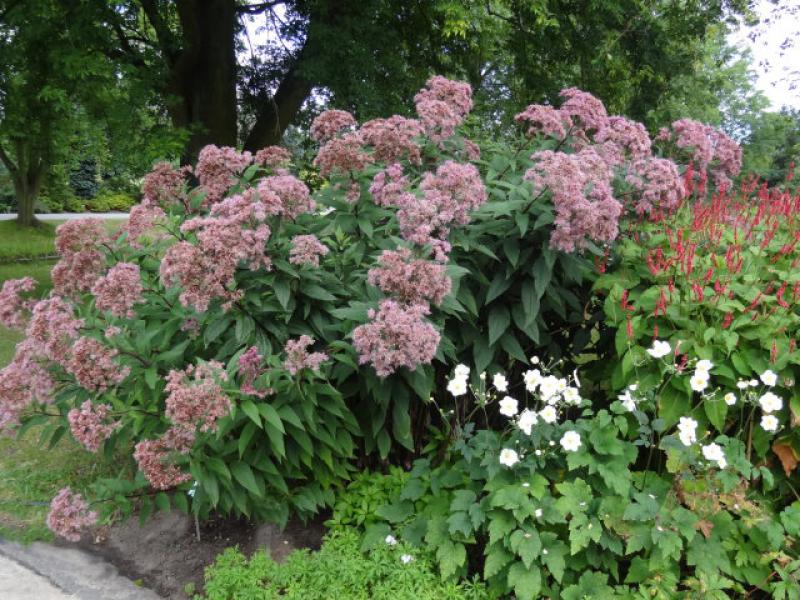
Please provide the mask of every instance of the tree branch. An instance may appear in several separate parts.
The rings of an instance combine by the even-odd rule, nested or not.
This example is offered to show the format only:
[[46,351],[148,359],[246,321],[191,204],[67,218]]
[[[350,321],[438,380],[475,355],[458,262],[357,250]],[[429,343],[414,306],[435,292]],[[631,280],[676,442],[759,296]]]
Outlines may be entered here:
[[285,4],[285,0],[276,0],[269,2],[262,2],[257,4],[249,5],[246,4],[236,7],[236,13],[259,14],[267,10],[279,5]]
[[12,176],[17,177],[17,167],[2,147],[0,144],[0,159]]
[[178,52],[176,46],[177,46],[175,37],[159,10],[155,0],[139,0],[144,12],[154,29],[159,45],[167,60],[168,64],[172,65],[177,58]]

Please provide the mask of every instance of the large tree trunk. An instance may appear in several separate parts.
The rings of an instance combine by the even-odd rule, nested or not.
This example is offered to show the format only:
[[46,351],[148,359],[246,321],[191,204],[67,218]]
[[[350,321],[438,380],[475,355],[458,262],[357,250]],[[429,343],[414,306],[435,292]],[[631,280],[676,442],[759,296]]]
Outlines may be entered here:
[[15,195],[17,202],[18,209],[17,216],[17,223],[22,226],[37,226],[41,223],[36,218],[34,213],[35,203],[38,196],[39,188],[39,184],[34,187],[26,185],[18,185],[15,180]]
[[14,186],[17,205],[17,224],[24,226],[36,226],[41,223],[36,219],[34,211],[36,201],[40,192],[45,172],[45,161],[40,157],[33,158],[30,146],[20,139],[15,139],[14,146],[16,155],[16,163],[0,146],[0,160],[9,172]]

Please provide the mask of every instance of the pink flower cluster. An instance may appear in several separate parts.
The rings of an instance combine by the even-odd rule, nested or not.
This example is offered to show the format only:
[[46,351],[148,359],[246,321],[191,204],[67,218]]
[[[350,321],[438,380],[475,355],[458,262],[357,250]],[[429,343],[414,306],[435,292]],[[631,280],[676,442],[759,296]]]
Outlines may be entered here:
[[321,257],[325,256],[329,253],[329,249],[323,244],[319,240],[315,235],[295,235],[291,241],[291,248],[289,254],[289,263],[297,265],[309,265],[315,267],[319,267]]
[[353,115],[346,111],[333,109],[324,111],[314,119],[311,125],[310,132],[313,139],[320,143],[324,143],[334,138],[342,132],[347,130],[351,130],[355,128],[357,123]]
[[192,480],[192,476],[188,473],[184,473],[174,462],[174,456],[186,454],[190,451],[195,439],[193,431],[177,428],[171,428],[158,440],[141,440],[135,446],[133,455],[139,469],[154,489],[167,490]]
[[[618,116],[610,116],[594,137],[594,141],[599,144],[611,143],[624,152],[632,159],[639,159],[651,156],[651,140],[645,127],[640,123]],[[611,164],[617,164],[616,160]]]
[[256,346],[252,346],[240,356],[238,363],[238,370],[243,380],[240,389],[242,393],[260,398],[262,398],[275,392],[271,389],[259,390],[254,387],[255,379],[262,375],[265,371],[262,367],[263,357],[260,355]]
[[312,164],[317,167],[322,177],[330,177],[331,175],[346,176],[351,173],[362,171],[372,160],[371,156],[364,150],[361,136],[357,131],[341,137],[331,139],[322,146]]
[[697,171],[697,176],[703,181],[706,175],[706,171],[709,167],[718,187],[723,188],[731,188],[731,179],[740,173],[742,165],[742,150],[740,146],[723,132],[702,123],[689,119],[681,119],[671,124],[672,132],[665,130],[659,132],[658,140],[667,141],[673,138],[676,147],[691,152],[691,159]]
[[190,365],[183,370],[171,370],[168,375],[165,390],[168,395],[166,401],[166,415],[178,428],[194,432],[198,427],[202,432],[217,430],[217,421],[229,414],[231,405],[230,400],[219,385],[219,381],[227,381],[227,376],[222,364],[216,361],[210,361],[194,366]]
[[291,153],[286,149],[281,146],[268,146],[257,151],[255,156],[254,163],[270,168],[279,168],[288,165],[292,159]]
[[259,195],[266,195],[270,192],[279,198],[280,204],[279,212],[270,214],[279,214],[286,218],[293,220],[302,214],[314,212],[316,205],[305,183],[291,175],[277,175],[263,179],[258,186]]
[[307,335],[302,335],[299,338],[288,340],[285,346],[285,350],[287,357],[284,363],[284,367],[290,374],[294,375],[298,372],[304,369],[318,370],[321,364],[328,359],[328,355],[324,353],[318,352],[309,353],[308,347],[314,344],[314,339]]
[[379,288],[385,293],[393,296],[405,304],[423,304],[432,303],[439,306],[451,289],[451,280],[447,275],[444,265],[426,260],[413,258],[411,251],[405,247],[397,250],[384,250],[378,260],[378,266],[371,269],[368,273],[368,279],[369,283]]
[[90,391],[102,392],[122,382],[130,372],[130,368],[126,366],[122,367],[113,360],[118,355],[118,351],[106,346],[96,339],[87,337],[80,337],[73,345],[71,355],[65,366],[68,372],[72,374],[83,388]]
[[137,249],[142,248],[141,238],[146,235],[150,235],[157,238],[163,236],[154,236],[153,230],[159,223],[164,221],[166,217],[165,212],[158,206],[146,201],[144,201],[132,207],[129,216],[128,221],[122,226],[121,231],[127,234],[127,243],[132,247]]
[[82,404],[80,409],[75,408],[70,410],[67,417],[73,437],[87,449],[91,452],[97,452],[105,440],[121,425],[121,421],[107,422],[111,406],[107,404],[94,405],[88,400]]
[[383,207],[401,206],[408,203],[414,202],[416,199],[408,190],[409,183],[408,178],[404,176],[402,167],[399,163],[395,163],[376,174],[369,189],[375,203]]
[[178,242],[168,249],[160,266],[160,276],[165,287],[181,287],[180,302],[187,307],[192,307],[199,312],[204,312],[214,298],[224,298],[228,306],[238,295],[228,289],[233,283],[238,264],[245,261],[251,269],[269,268],[271,263],[265,252],[265,246],[271,230],[264,222],[268,215],[267,207],[255,192],[230,197],[214,205],[208,217],[196,217],[185,222],[180,229],[185,232],[197,232],[197,246],[187,241]]
[[206,192],[205,205],[212,204],[221,200],[232,186],[236,184],[240,175],[252,162],[252,155],[248,152],[239,153],[234,147],[218,147],[214,145],[207,145],[199,153],[196,167],[194,172]]
[[572,124],[568,116],[551,106],[534,104],[529,106],[522,112],[516,115],[513,119],[518,123],[529,126],[525,135],[532,137],[540,133],[561,140],[566,136],[565,124],[568,127]]
[[73,307],[63,299],[58,296],[52,296],[36,303],[33,308],[30,321],[26,332],[26,336],[36,348],[36,352],[48,360],[62,364],[69,355],[73,344],[84,324],[83,320],[74,318]]
[[103,270],[105,261],[99,248],[108,238],[103,222],[95,219],[82,219],[65,222],[56,228],[56,248],[62,259],[53,268],[51,274],[55,292],[60,295],[74,297],[90,290],[95,281]]
[[423,198],[418,198],[411,194],[400,194],[394,200],[401,202],[398,206],[397,218],[402,237],[409,242],[422,246],[431,245],[437,261],[445,261],[451,245],[446,240],[453,222],[463,225],[469,222],[469,212],[483,204],[487,198],[487,192],[475,165],[447,161],[440,165],[435,173],[425,173],[420,187],[423,192]]
[[17,345],[14,358],[9,364],[0,370],[0,431],[6,430],[18,424],[20,413],[28,406],[36,401],[43,402],[49,401],[55,384],[38,352],[37,344],[28,338]]
[[635,160],[630,165],[626,180],[639,194],[634,207],[637,214],[650,213],[654,208],[659,207],[667,211],[675,209],[683,198],[686,192],[683,180],[675,163],[670,160],[661,158]]
[[24,329],[27,322],[28,313],[32,307],[32,301],[23,299],[21,295],[34,290],[36,286],[36,281],[30,277],[25,277],[20,279],[14,279],[5,281],[0,289],[0,324],[10,329]]
[[368,315],[371,322],[358,326],[353,333],[354,346],[358,353],[360,364],[371,363],[379,376],[384,377],[403,367],[413,370],[420,364],[427,364],[433,359],[439,342],[440,336],[434,327],[423,318],[430,312],[426,305],[403,305],[391,299],[385,299],[380,304],[378,311],[370,310]]
[[414,99],[417,111],[423,126],[431,139],[437,143],[453,136],[456,128],[461,124],[472,109],[472,89],[467,83],[450,80],[441,76],[433,76],[426,82],[426,86],[416,94]]
[[153,168],[143,179],[142,188],[144,203],[165,208],[180,203],[186,203],[186,176],[192,172],[191,167],[187,166],[176,169],[168,162],[158,162]]
[[133,306],[141,300],[143,288],[140,277],[140,270],[137,264],[122,262],[112,267],[105,276],[97,280],[91,292],[96,297],[96,307],[101,310],[106,310],[116,317],[135,317]]
[[410,119],[397,115],[395,115],[387,119],[375,119],[364,123],[360,129],[360,133],[363,143],[373,148],[373,160],[388,163],[393,163],[404,158],[413,164],[421,164],[421,150],[415,139],[423,134],[423,128],[420,122],[414,119]]
[[588,238],[602,243],[613,241],[618,233],[618,221],[623,206],[613,197],[610,184],[611,172],[607,164],[591,146],[575,154],[567,154],[560,152],[540,151],[533,154],[534,166],[526,172],[524,179],[532,182],[535,193],[540,193],[546,188],[550,190],[556,215],[554,232],[551,238],[551,246],[565,252],[585,247]]
[[98,518],[97,513],[89,510],[89,506],[80,494],[72,492],[71,488],[67,487],[60,490],[51,503],[49,513],[46,520],[48,528],[57,535],[75,543],[80,540],[82,531],[96,523]]
[[571,122],[578,126],[587,134],[591,131],[600,131],[607,125],[607,111],[602,102],[594,96],[577,88],[568,88],[560,91],[560,96],[565,99],[559,110],[565,116],[570,118]]

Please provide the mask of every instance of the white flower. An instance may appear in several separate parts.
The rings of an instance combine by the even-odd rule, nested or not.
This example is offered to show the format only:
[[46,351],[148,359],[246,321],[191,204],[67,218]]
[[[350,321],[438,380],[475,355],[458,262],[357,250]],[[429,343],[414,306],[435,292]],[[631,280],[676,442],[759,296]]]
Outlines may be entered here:
[[542,379],[539,386],[539,390],[542,397],[547,400],[555,396],[558,392],[558,379],[553,376],[547,376]]
[[468,378],[470,372],[470,368],[463,364],[460,364],[455,367],[454,372],[454,377],[464,379]]
[[638,383],[633,383],[628,386],[628,390],[633,391],[637,391],[638,389]]
[[531,356],[530,359],[531,364],[533,364],[535,365],[540,363],[540,360],[538,356]]
[[563,393],[563,397],[566,403],[574,405],[579,405],[581,401],[580,394],[578,388],[570,386]]
[[393,546],[397,544],[397,539],[393,536],[390,534],[388,535],[387,535],[385,539],[385,543],[388,545]]
[[725,403],[729,406],[732,406],[736,404],[737,400],[737,398],[735,394],[731,392],[729,392],[725,394],[724,399]]
[[689,446],[697,440],[696,433],[697,421],[689,417],[681,417],[678,424],[679,436],[680,441],[686,446]]
[[743,380],[739,380],[736,385],[738,389],[743,390],[748,389],[749,385],[748,381]]
[[713,362],[707,359],[703,359],[698,362],[695,367],[696,372],[704,372],[708,374],[713,366]]
[[771,414],[767,414],[762,416],[760,423],[762,429],[768,432],[776,432],[779,428],[779,423],[778,418]]
[[768,369],[763,373],[760,376],[761,381],[766,385],[770,387],[775,386],[777,382],[777,374],[772,371]]
[[533,425],[535,425],[538,419],[536,412],[528,409],[524,409],[520,414],[518,420],[518,427],[527,435],[531,435]]
[[523,482],[521,487],[528,488],[530,487],[530,483],[528,482]]
[[498,391],[505,392],[507,391],[508,382],[504,375],[500,373],[496,373],[493,378],[493,385]]
[[726,467],[727,463],[723,450],[717,443],[712,443],[702,447],[702,453],[706,460],[713,462],[717,462],[718,466],[723,469]]
[[758,400],[760,406],[765,413],[771,413],[780,410],[783,405],[782,398],[771,392],[765,392]]
[[697,392],[701,392],[707,388],[709,380],[709,376],[707,372],[697,371],[690,379],[690,385],[692,389]]
[[621,402],[624,408],[630,412],[633,412],[636,408],[636,402],[628,389],[624,393],[619,395],[618,398]]
[[403,564],[407,564],[411,563],[414,559],[415,558],[411,555],[407,554],[402,554],[404,555],[401,555],[400,559]]
[[467,383],[466,379],[460,378],[454,378],[448,382],[447,389],[454,397],[457,397],[463,395],[467,392]]
[[486,372],[484,371],[479,374],[479,377],[481,381],[485,381],[486,377]]
[[534,516],[537,518],[541,518],[541,517],[543,513],[542,509],[538,508],[534,510]]
[[667,355],[671,352],[671,348],[669,342],[664,341],[654,340],[653,344],[651,348],[647,350],[649,355],[655,358],[661,358]]
[[556,410],[552,405],[548,405],[543,408],[539,413],[539,417],[544,421],[551,424],[557,422],[557,414]]
[[518,412],[518,401],[510,396],[505,396],[499,403],[499,412],[503,415],[509,417],[515,416]]
[[568,386],[567,381],[565,378],[561,378],[557,380],[557,390],[560,394],[561,393],[565,392]]
[[536,449],[534,452],[534,454],[538,457],[542,455],[542,451],[540,449]]
[[580,436],[577,432],[573,431],[566,431],[560,440],[560,445],[567,451],[573,452],[578,450],[581,445],[581,440]]
[[535,392],[542,380],[542,376],[539,369],[534,369],[526,371],[523,375],[523,378],[525,385],[527,391],[532,393]]
[[519,461],[519,457],[516,451],[509,448],[505,448],[501,450],[499,457],[499,461],[503,466],[511,467]]
[[752,380],[749,380],[749,386],[752,387],[758,387],[759,385],[759,384],[758,380],[754,379],[750,379]]

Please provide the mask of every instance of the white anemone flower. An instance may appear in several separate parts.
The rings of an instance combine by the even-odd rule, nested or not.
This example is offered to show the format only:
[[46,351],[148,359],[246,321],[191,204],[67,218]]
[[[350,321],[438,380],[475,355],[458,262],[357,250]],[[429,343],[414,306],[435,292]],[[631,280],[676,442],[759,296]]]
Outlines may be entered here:
[[466,394],[467,390],[467,383],[466,379],[460,378],[454,378],[448,382],[447,389],[454,397],[457,397]]
[[698,372],[702,372],[709,373],[714,366],[711,360],[706,359],[702,359],[696,364],[695,369]]
[[702,452],[705,459],[712,462],[716,462],[721,469],[723,469],[728,465],[722,448],[717,443],[711,443],[702,447]]
[[651,348],[647,350],[648,354],[654,358],[662,358],[667,355],[671,352],[671,348],[670,343],[666,341],[654,340],[653,344]]
[[539,386],[539,390],[542,397],[546,400],[550,399],[558,394],[558,379],[553,376],[547,376],[542,379]]
[[565,451],[572,452],[577,451],[581,444],[581,440],[580,436],[577,432],[573,431],[566,431],[560,440],[560,444]]
[[697,441],[696,435],[697,421],[690,417],[681,417],[678,424],[679,438],[682,443],[686,446],[691,446],[691,444]]
[[539,417],[544,421],[551,424],[557,422],[557,412],[554,406],[548,405],[543,408],[539,413]]
[[404,554],[402,555],[401,555],[400,559],[403,564],[408,564],[414,561],[414,557],[412,555],[408,554]]
[[510,396],[505,396],[499,403],[499,412],[503,415],[507,417],[511,417],[515,416],[518,412],[518,401]]
[[579,405],[581,401],[580,394],[578,388],[571,386],[563,391],[563,395],[564,401],[568,404],[575,405]]
[[737,398],[735,394],[731,392],[727,392],[724,397],[724,401],[728,406],[732,406],[736,404],[737,400]]
[[626,390],[624,393],[619,395],[618,398],[623,406],[627,411],[632,412],[636,409],[636,403],[635,398],[631,395],[630,390]]
[[774,415],[770,414],[766,414],[761,417],[760,425],[764,431],[769,432],[774,432],[778,430],[780,426],[778,419]]
[[389,534],[390,535],[387,535],[385,539],[385,543],[388,545],[393,546],[397,544],[397,540],[393,535]]
[[709,380],[709,376],[707,372],[700,371],[694,373],[690,379],[690,383],[691,389],[697,392],[701,392],[705,390],[708,386]]
[[527,371],[523,374],[523,378],[525,386],[527,391],[531,393],[535,392],[542,380],[542,376],[539,369],[532,369]]
[[736,385],[738,389],[742,390],[746,390],[749,386],[749,385],[748,381],[743,380],[739,380]]
[[499,461],[503,466],[511,467],[516,464],[519,460],[519,456],[515,450],[509,448],[505,448],[501,450],[499,457]]
[[771,370],[768,369],[759,376],[764,385],[771,387],[775,386],[777,382],[777,374]]
[[504,375],[500,373],[494,375],[492,382],[494,386],[497,390],[502,392],[506,392],[508,388],[508,382]]
[[766,413],[771,413],[780,410],[783,406],[782,398],[771,392],[765,392],[758,400],[761,409]]
[[529,409],[524,409],[519,416],[517,424],[520,429],[527,435],[531,435],[533,426],[537,423],[538,419],[536,412]]
[[454,370],[454,377],[458,378],[467,379],[470,373],[470,368],[463,364],[458,364]]

